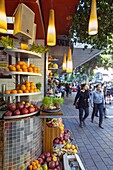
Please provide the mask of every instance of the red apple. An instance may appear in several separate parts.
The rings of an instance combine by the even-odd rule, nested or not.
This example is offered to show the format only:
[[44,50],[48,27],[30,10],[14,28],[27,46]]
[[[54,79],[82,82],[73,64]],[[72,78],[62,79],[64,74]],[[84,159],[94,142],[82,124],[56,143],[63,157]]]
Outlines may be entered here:
[[21,114],[19,109],[18,109],[14,111],[13,114],[15,116],[17,116]]
[[8,105],[8,110],[11,111],[17,110],[16,109],[16,104],[14,103],[12,103]]
[[48,156],[49,158],[51,154],[49,152],[45,152],[45,154],[44,154],[47,159]]
[[52,161],[52,158],[51,157],[47,157],[46,160],[48,162]]
[[5,114],[5,116],[12,116],[12,112],[11,111],[7,111]]
[[24,108],[24,104],[20,103],[18,103],[17,106],[18,109],[21,110]]
[[28,110],[29,110],[30,113],[35,112],[35,107],[33,106],[29,106]]
[[55,164],[56,167],[59,166],[59,161],[56,161]]
[[21,114],[28,114],[29,113],[28,109],[24,108],[23,110],[22,108]]
[[49,168],[54,169],[55,167],[55,163],[56,162],[52,161],[50,162],[49,163]]
[[42,158],[38,158],[39,163],[42,164],[43,164],[43,159]]
[[44,160],[45,159],[45,155],[43,154],[41,154],[40,157],[41,158]]
[[28,106],[30,105],[26,104],[25,103],[24,108],[28,109],[30,107]]

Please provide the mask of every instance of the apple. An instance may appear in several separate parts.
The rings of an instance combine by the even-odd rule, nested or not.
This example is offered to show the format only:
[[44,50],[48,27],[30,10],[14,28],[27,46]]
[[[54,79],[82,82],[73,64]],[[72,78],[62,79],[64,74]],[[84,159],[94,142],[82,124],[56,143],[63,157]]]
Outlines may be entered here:
[[7,111],[5,114],[5,116],[12,116],[12,112],[11,111]]
[[60,140],[59,138],[56,138],[52,141],[54,142],[52,143],[59,144]]
[[56,170],[61,170],[60,166],[55,167],[58,169]]
[[55,163],[56,162],[52,161],[50,162],[49,163],[49,168],[54,169],[55,167]]
[[33,106],[29,106],[28,110],[29,110],[30,113],[35,112],[35,107]]
[[38,158],[39,163],[42,164],[43,164],[43,159],[42,158]]
[[52,161],[52,157],[47,157],[46,160],[48,162]]
[[24,108],[23,110],[22,108],[21,114],[28,114],[29,113],[28,109]]
[[41,158],[44,160],[45,159],[45,155],[43,154],[41,154],[40,157]]
[[11,111],[17,110],[16,109],[16,104],[14,103],[12,103],[8,105],[8,110]]
[[62,138],[66,141],[68,141],[69,137],[66,135]]
[[24,108],[24,104],[23,104],[19,102],[18,101],[17,107],[20,111],[21,110]]
[[18,109],[14,111],[13,114],[15,116],[17,116],[21,114],[19,109]]
[[44,154],[47,159],[48,156],[49,158],[51,154],[49,152],[45,152],[45,154]]
[[63,141],[63,137],[60,137],[60,141]]
[[30,105],[26,104],[25,103],[24,108],[27,108],[27,110],[29,106]]
[[58,165],[59,167],[59,162],[57,160],[55,163],[56,168]]

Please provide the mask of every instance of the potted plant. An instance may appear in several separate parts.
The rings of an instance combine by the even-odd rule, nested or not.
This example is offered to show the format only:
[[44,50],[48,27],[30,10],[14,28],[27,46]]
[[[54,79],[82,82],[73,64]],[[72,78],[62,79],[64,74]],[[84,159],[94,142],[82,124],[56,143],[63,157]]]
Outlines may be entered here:
[[56,98],[56,96],[53,100],[53,102],[57,109],[59,109],[61,104],[62,104],[64,100],[62,99],[64,98]]
[[47,96],[43,98],[45,99],[42,100],[42,106],[44,110],[47,110],[52,103],[52,98],[51,98]]

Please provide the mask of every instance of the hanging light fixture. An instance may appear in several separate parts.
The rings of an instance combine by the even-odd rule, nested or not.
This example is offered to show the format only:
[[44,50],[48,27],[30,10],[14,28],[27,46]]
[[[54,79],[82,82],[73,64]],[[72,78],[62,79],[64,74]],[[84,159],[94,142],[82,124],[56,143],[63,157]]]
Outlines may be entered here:
[[[55,46],[56,44],[56,34],[55,23],[54,10],[52,9],[50,9],[49,20],[48,28],[47,33],[47,45],[50,46]],[[52,6],[52,2],[51,0],[51,4]]]
[[71,49],[69,47],[68,52],[68,56],[67,60],[66,71],[67,73],[71,73],[73,71],[73,67],[72,58]]
[[98,22],[97,15],[96,4],[96,0],[92,0],[91,8],[90,15],[89,23],[88,30],[88,34],[90,35],[94,35],[98,33]]
[[5,0],[0,0],[0,31],[1,33],[5,33],[7,30],[7,22],[6,17],[5,4]]
[[64,53],[64,57],[62,66],[62,70],[66,70],[66,53]]

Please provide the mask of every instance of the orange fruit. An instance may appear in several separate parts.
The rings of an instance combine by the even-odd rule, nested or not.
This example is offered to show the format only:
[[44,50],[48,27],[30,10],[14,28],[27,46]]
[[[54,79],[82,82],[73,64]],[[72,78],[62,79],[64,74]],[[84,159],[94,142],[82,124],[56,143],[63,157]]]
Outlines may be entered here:
[[9,72],[10,71],[8,67],[4,70],[7,72]]
[[24,70],[22,69],[27,69],[27,67],[24,63],[22,66],[21,64],[21,69]]
[[16,90],[19,90],[20,88],[21,87],[17,86]]
[[38,92],[36,88],[35,87],[34,92]]
[[23,91],[21,90],[16,91],[19,93],[23,93]]
[[15,67],[16,67],[16,70],[20,69],[20,65],[17,64]]
[[25,85],[26,87],[30,87],[30,83],[26,83]]
[[37,68],[35,66],[33,69],[33,72],[37,73]]
[[17,90],[15,89],[10,91],[12,92],[10,93],[17,94]]
[[34,64],[31,64],[28,66],[34,68],[35,67]]
[[37,68],[37,73],[40,73],[40,68]]
[[30,86],[30,89],[33,90],[34,90],[34,86]]
[[30,164],[28,168],[30,169],[28,170],[33,170],[33,166],[31,165]]
[[30,88],[29,92],[32,93],[35,91],[31,89]]
[[23,72],[28,72],[27,68],[23,69],[22,68]]
[[10,90],[6,90],[5,93],[6,94],[10,94],[12,92]]
[[37,88],[37,92],[40,92],[39,88],[38,90]]
[[34,82],[30,82],[30,86],[35,86],[35,83]]
[[16,69],[13,65],[11,68],[10,66],[10,71],[16,71]]
[[28,83],[30,82],[27,80],[25,80],[25,84]]
[[26,68],[28,69],[28,72],[33,72],[33,68],[31,67]]
[[30,91],[28,90],[30,90],[30,86],[28,86],[27,88],[26,86],[26,90]]
[[27,90],[24,90],[24,93],[29,93],[29,90],[25,89]]
[[19,72],[22,72],[22,69],[18,69]]
[[18,61],[17,64],[21,66],[23,63],[22,61]]
[[20,88],[22,91],[26,90],[26,87],[23,83]]

